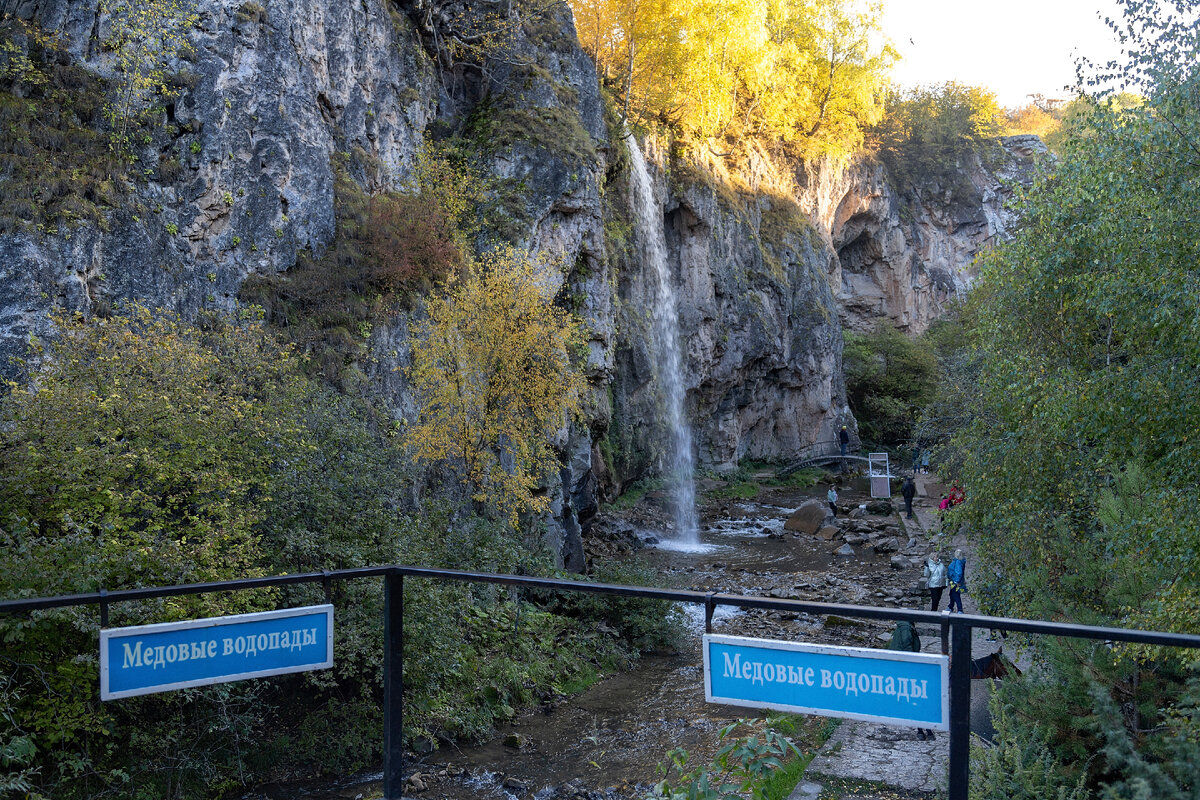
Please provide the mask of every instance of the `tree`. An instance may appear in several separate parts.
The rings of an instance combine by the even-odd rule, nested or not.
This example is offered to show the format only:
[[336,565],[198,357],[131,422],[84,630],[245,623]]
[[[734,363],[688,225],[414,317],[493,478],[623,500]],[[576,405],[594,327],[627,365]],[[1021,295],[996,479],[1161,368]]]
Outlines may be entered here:
[[916,88],[904,93],[894,92],[887,98],[887,109],[882,120],[871,132],[871,143],[886,166],[893,180],[902,187],[917,190],[933,187],[939,192],[963,179],[963,159],[992,145],[1004,129],[1004,114],[993,93],[985,88],[949,82],[943,84]]
[[[1200,404],[1195,366],[1200,360],[1200,327],[1195,322],[1200,233],[1200,38],[1193,2],[1128,1],[1120,28],[1130,64],[1089,80],[1093,86],[1110,86],[1086,99],[1086,117],[1057,160],[1022,199],[1023,218],[1011,241],[986,254],[972,301],[977,313],[970,341],[979,370],[974,384],[980,416],[955,436],[955,448],[964,455],[960,474],[972,498],[962,511],[989,567],[974,584],[985,611],[1196,633],[1200,628],[1200,444],[1195,436]],[[1036,682],[1037,700],[1023,705],[1026,722],[1050,731],[1046,739],[1075,759],[1090,758],[1091,782],[1112,784],[1107,796],[1123,796],[1124,771],[1151,762],[1164,774],[1189,774],[1172,742],[1171,715],[1191,712],[1181,703],[1191,655],[1183,652],[1046,644],[1040,647],[1049,679]],[[1116,90],[1135,91],[1145,99],[1135,106],[1121,102]],[[1178,797],[1195,792],[1183,783]]]
[[1038,136],[1045,141],[1046,137],[1057,133],[1062,124],[1061,119],[1051,112],[1032,103],[1008,113],[1007,135],[1029,134]]
[[861,143],[861,130],[879,119],[879,96],[895,53],[889,46],[878,43],[880,7],[871,3],[863,9],[846,0],[755,0],[666,2],[662,0],[571,0],[581,44],[596,61],[605,82],[619,94],[627,118],[645,122],[666,121],[700,137],[717,136],[737,131],[802,142],[808,154],[848,153]]
[[130,126],[138,124],[153,113],[153,99],[173,97],[174,89],[169,85],[170,71],[178,57],[189,51],[188,33],[198,20],[194,0],[112,0],[101,5],[109,18],[109,35],[104,44],[114,53],[118,79],[116,95],[106,107],[106,115],[112,127],[114,146],[123,150],[130,146]]
[[457,474],[476,502],[505,514],[515,523],[518,512],[544,512],[549,499],[534,492],[558,461],[550,440],[579,407],[583,378],[571,359],[583,342],[580,326],[569,314],[550,303],[559,277],[551,264],[507,248],[489,254],[429,300],[427,321],[417,326],[411,339],[412,363],[407,373],[420,402],[419,416],[408,425],[406,437],[419,461],[444,463]]
[[918,341],[909,338],[885,321],[869,334],[846,331],[843,355],[848,399],[864,438],[870,441],[895,446],[911,441],[917,416],[933,395],[936,375],[936,362],[932,353]]

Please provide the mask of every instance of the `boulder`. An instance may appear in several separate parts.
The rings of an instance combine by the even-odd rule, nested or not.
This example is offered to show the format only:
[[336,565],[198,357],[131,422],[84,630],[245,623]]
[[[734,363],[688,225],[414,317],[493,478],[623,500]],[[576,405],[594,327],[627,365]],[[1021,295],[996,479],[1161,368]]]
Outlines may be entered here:
[[837,537],[841,530],[837,526],[831,525],[826,525],[818,531],[817,535],[823,539],[829,541],[831,541]]
[[877,515],[891,515],[893,512],[893,505],[889,500],[883,499],[875,499],[866,504],[866,508],[867,512]]
[[860,545],[865,543],[868,541],[868,537],[860,534],[850,534],[845,536],[844,540],[847,544],[854,545]]
[[873,543],[873,550],[877,553],[893,553],[899,550],[899,543],[895,537],[885,537]]
[[816,499],[811,499],[804,502],[789,518],[784,526],[786,530],[808,534],[815,534],[823,526],[829,513],[829,507],[826,502]]
[[855,550],[848,544],[844,544],[833,552],[840,556],[851,556],[855,555]]
[[901,555],[894,555],[890,561],[890,568],[898,570],[904,570],[912,567],[912,561]]
[[867,510],[865,505],[861,505],[851,510],[848,516],[852,519],[861,519],[867,515]]

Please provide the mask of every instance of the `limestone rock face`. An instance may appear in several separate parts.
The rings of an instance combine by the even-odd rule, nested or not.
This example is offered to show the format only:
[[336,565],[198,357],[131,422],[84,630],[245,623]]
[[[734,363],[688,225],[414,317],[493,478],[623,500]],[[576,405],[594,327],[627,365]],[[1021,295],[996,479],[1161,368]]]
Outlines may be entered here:
[[[438,106],[436,77],[403,15],[394,17],[386,0],[349,4],[315,0],[261,3],[248,15],[236,1],[199,0],[199,23],[190,36],[195,53],[177,66],[191,84],[170,107],[171,123],[137,154],[140,163],[157,166],[162,160],[179,160],[179,175],[168,181],[152,176],[135,184],[133,196],[111,215],[108,231],[79,226],[66,236],[32,237],[21,235],[0,237],[0,350],[20,348],[20,338],[31,331],[45,333],[44,311],[53,303],[87,311],[128,297],[193,316],[202,309],[232,310],[242,281],[254,273],[270,275],[294,265],[299,249],[323,250],[334,235],[334,157],[353,151],[379,163],[370,188],[395,188],[408,179],[415,151]],[[106,28],[97,0],[36,0],[23,4],[22,12],[48,29],[64,30],[74,56],[102,75],[112,70],[93,33]]]
[[1015,220],[1013,212],[1005,207],[1014,185],[1030,183],[1037,162],[1049,153],[1036,135],[1002,138],[1000,147],[987,158],[976,152],[960,168],[960,179],[954,188],[897,191],[882,165],[862,156],[843,166],[822,161],[802,168],[800,200],[832,248],[830,277],[843,323],[854,330],[870,330],[879,319],[889,319],[905,332],[922,333],[943,312],[948,301],[962,298],[976,275],[975,258],[982,250],[1005,237]]
[[[815,442],[833,440],[839,425],[854,422],[846,402],[841,367],[842,335],[827,269],[827,249],[802,215],[772,228],[772,203],[767,199],[745,206],[702,181],[684,180],[666,183],[666,156],[650,147],[647,155],[662,207],[669,266],[676,295],[687,407],[698,463],[720,471],[733,469],[742,458],[786,460]],[[653,458],[665,448],[654,432],[662,429],[651,320],[657,300],[656,278],[645,264],[622,260],[616,273],[620,307],[614,384],[614,471],[629,478],[654,467]],[[642,453],[644,461],[620,458],[625,453]]]
[[[485,167],[502,193],[512,240],[567,266],[553,281],[587,327],[585,419],[562,429],[555,439],[562,467],[546,488],[552,508],[547,544],[569,567],[583,567],[582,536],[601,499],[660,469],[665,440],[652,331],[656,279],[628,246],[627,217],[609,207],[628,194],[628,154],[606,120],[595,69],[579,46],[568,9],[554,5],[515,34],[516,56],[485,73],[433,57],[433,31],[479,4],[397,0],[260,0],[199,0],[192,54],[177,65],[188,77],[164,124],[136,154],[146,168],[105,228],[82,226],[52,234],[0,234],[0,373],[10,377],[30,335],[51,335],[46,314],[53,306],[99,312],[126,298],[194,317],[207,310],[232,311],[246,279],[288,272],[302,251],[322,254],[336,235],[336,179],[343,173],[369,193],[409,186],[424,138],[459,132],[475,110],[497,125]],[[1042,148],[1033,136],[1006,140],[1004,158],[965,165],[971,190],[935,201],[896,194],[881,167],[866,159],[795,166],[796,196],[782,204],[767,192],[732,195],[703,175],[671,172],[667,153],[649,147],[677,301],[687,412],[699,465],[727,471],[746,458],[784,460],[852,423],[842,376],[842,326],[862,328],[885,316],[912,333],[923,330],[971,282],[973,255],[1009,227],[1001,179],[1022,179]],[[381,393],[395,418],[412,417],[415,407],[403,376],[417,303],[372,325],[362,377]],[[22,0],[17,14],[67,34],[72,56],[101,75],[112,75],[111,55],[97,42],[107,25],[98,0]],[[825,519],[826,506],[820,502],[814,532]],[[765,167],[749,164],[751,179]]]

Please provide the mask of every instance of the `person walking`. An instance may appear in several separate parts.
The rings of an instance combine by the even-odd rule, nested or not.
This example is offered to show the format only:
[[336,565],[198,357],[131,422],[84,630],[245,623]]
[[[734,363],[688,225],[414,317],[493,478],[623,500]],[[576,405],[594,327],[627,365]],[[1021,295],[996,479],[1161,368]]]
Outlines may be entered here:
[[904,499],[906,508],[906,514],[908,519],[913,519],[913,515],[912,506],[916,491],[915,481],[911,475],[906,477],[901,489],[901,493]]
[[840,454],[842,458],[846,457],[850,440],[847,428],[844,424],[840,429],[838,437],[840,448]]
[[928,449],[923,449],[921,457],[921,472],[927,474],[929,471],[930,457],[930,453]]
[[831,512],[832,516],[836,517],[837,512],[837,508],[836,504],[838,500],[838,494],[835,487],[831,485],[827,493],[827,499]]
[[965,582],[965,560],[961,549],[955,549],[954,558],[947,567],[947,574],[949,585],[949,594],[948,609],[954,614],[957,605],[957,613],[964,613],[961,596],[966,589]]
[[[921,648],[920,640],[912,624],[907,621],[899,621],[887,645],[887,649],[904,652],[920,652]],[[918,737],[923,740],[935,738],[932,729],[917,728]]]
[[947,572],[946,565],[941,562],[939,554],[935,549],[927,559],[924,566],[923,575],[927,580],[927,586],[930,592],[931,600],[931,611],[938,611],[942,595],[947,584]]

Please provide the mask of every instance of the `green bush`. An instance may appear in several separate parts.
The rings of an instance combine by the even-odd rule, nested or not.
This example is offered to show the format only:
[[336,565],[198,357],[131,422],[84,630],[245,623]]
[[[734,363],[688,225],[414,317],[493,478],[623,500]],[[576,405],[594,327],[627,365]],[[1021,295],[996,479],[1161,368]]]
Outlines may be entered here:
[[[27,385],[12,384],[0,412],[0,598],[18,598],[402,562],[471,570],[552,574],[552,564],[517,530],[433,505],[412,506],[412,467],[374,426],[371,410],[306,378],[298,359],[255,320],[206,317],[198,327],[133,304],[108,320],[58,317],[59,339],[41,349]],[[378,763],[382,690],[382,595],[378,579],[334,582],[335,660],[331,670],[99,703],[95,609],[71,608],[0,620],[0,786],[36,797],[198,798],[220,795],[248,782],[358,769]],[[631,603],[554,608],[492,586],[406,581],[406,732],[409,737],[479,737],[522,707],[588,682],[634,657],[631,641],[654,647],[665,613]],[[323,602],[319,585],[114,604],[111,625],[157,622]]]
[[[784,760],[790,757],[801,758],[801,753],[790,740],[760,721],[741,720],[722,729],[719,734],[723,744],[709,763],[693,767],[689,763],[691,757],[686,749],[677,748],[667,752],[667,761],[659,767],[664,777],[647,796],[645,800],[744,800],[745,796],[762,797],[763,788],[784,765]],[[741,728],[750,728],[750,733],[739,738],[730,738]]]
[[937,375],[937,362],[931,350],[921,341],[904,335],[888,322],[882,322],[868,335],[846,330],[843,359],[848,399],[864,441],[877,445],[897,447],[910,440],[921,410],[933,397]]
[[972,800],[1089,800],[1091,794],[1086,788],[1082,770],[1069,768],[1058,760],[1043,731],[1037,728],[1015,724],[1012,709],[1005,706],[995,695],[991,702],[992,716],[996,728],[995,743],[987,748],[973,741],[971,755],[972,767],[968,796]]
[[888,170],[890,178],[902,189],[941,195],[949,189],[964,188],[964,159],[995,144],[1005,127],[1005,116],[993,93],[984,88],[948,82],[943,84],[920,87],[904,92],[894,91],[888,96],[883,120],[868,134],[868,143],[873,146]]

